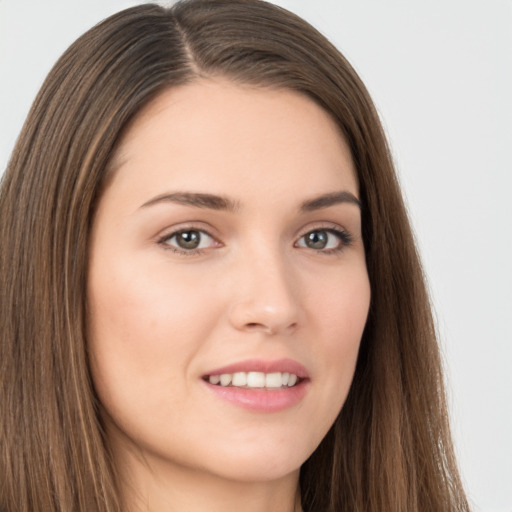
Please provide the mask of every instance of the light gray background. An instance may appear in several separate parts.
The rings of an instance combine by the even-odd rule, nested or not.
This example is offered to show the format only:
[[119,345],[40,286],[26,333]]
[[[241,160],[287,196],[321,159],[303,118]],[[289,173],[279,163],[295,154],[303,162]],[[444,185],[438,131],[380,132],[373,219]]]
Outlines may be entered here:
[[[512,0],[436,0],[429,2],[398,0],[277,0],[279,4],[304,17],[323,32],[346,54],[366,83],[381,114],[389,136],[430,283],[446,364],[455,441],[464,480],[475,509],[487,512],[512,512],[512,105]],[[142,2],[121,0],[0,0],[0,173],[4,168],[29,106],[53,62],[76,37],[104,17],[120,9]]]

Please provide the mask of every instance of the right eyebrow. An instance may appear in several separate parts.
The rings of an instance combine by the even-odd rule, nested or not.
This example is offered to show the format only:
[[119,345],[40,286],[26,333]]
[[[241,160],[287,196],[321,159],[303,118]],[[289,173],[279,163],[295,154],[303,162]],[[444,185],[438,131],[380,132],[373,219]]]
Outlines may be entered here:
[[239,209],[239,204],[226,197],[213,194],[203,193],[177,192],[172,193],[168,193],[157,196],[151,199],[142,205],[141,208],[143,208],[157,204],[169,202],[201,208],[217,210],[236,211]]

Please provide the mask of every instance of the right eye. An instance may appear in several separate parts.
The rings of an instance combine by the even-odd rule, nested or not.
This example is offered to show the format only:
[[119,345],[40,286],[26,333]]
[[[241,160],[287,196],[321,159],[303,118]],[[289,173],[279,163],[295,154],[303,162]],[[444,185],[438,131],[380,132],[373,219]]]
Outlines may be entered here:
[[214,238],[204,231],[196,229],[183,229],[167,235],[160,240],[160,243],[174,251],[182,253],[193,254],[215,246],[216,242]]

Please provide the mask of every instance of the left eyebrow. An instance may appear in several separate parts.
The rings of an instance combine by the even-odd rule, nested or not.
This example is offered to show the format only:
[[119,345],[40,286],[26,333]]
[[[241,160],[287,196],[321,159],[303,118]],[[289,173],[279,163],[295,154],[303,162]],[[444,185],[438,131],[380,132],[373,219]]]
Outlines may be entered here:
[[304,201],[300,207],[300,211],[304,213],[330,207],[331,206],[342,203],[349,203],[357,205],[361,210],[362,206],[361,202],[353,193],[346,191],[339,191],[335,192],[329,193]]

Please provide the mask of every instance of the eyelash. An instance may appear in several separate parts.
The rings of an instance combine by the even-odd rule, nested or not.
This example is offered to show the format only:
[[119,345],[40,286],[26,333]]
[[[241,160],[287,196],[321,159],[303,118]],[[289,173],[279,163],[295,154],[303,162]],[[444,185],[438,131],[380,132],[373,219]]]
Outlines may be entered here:
[[[341,252],[352,245],[353,241],[352,235],[347,231],[336,226],[330,225],[322,225],[304,232],[300,237],[293,247],[303,247],[324,255],[333,255]],[[221,246],[214,236],[207,232],[206,230],[195,227],[185,227],[164,235],[156,241],[165,249],[184,256],[193,256],[200,255],[211,248],[185,249],[170,245],[169,241],[173,238],[181,234],[193,232],[200,233],[202,237],[205,235],[209,237]],[[308,235],[317,232],[324,232],[336,236],[340,242],[337,247],[326,249],[315,249],[303,246],[298,246],[299,241]]]

